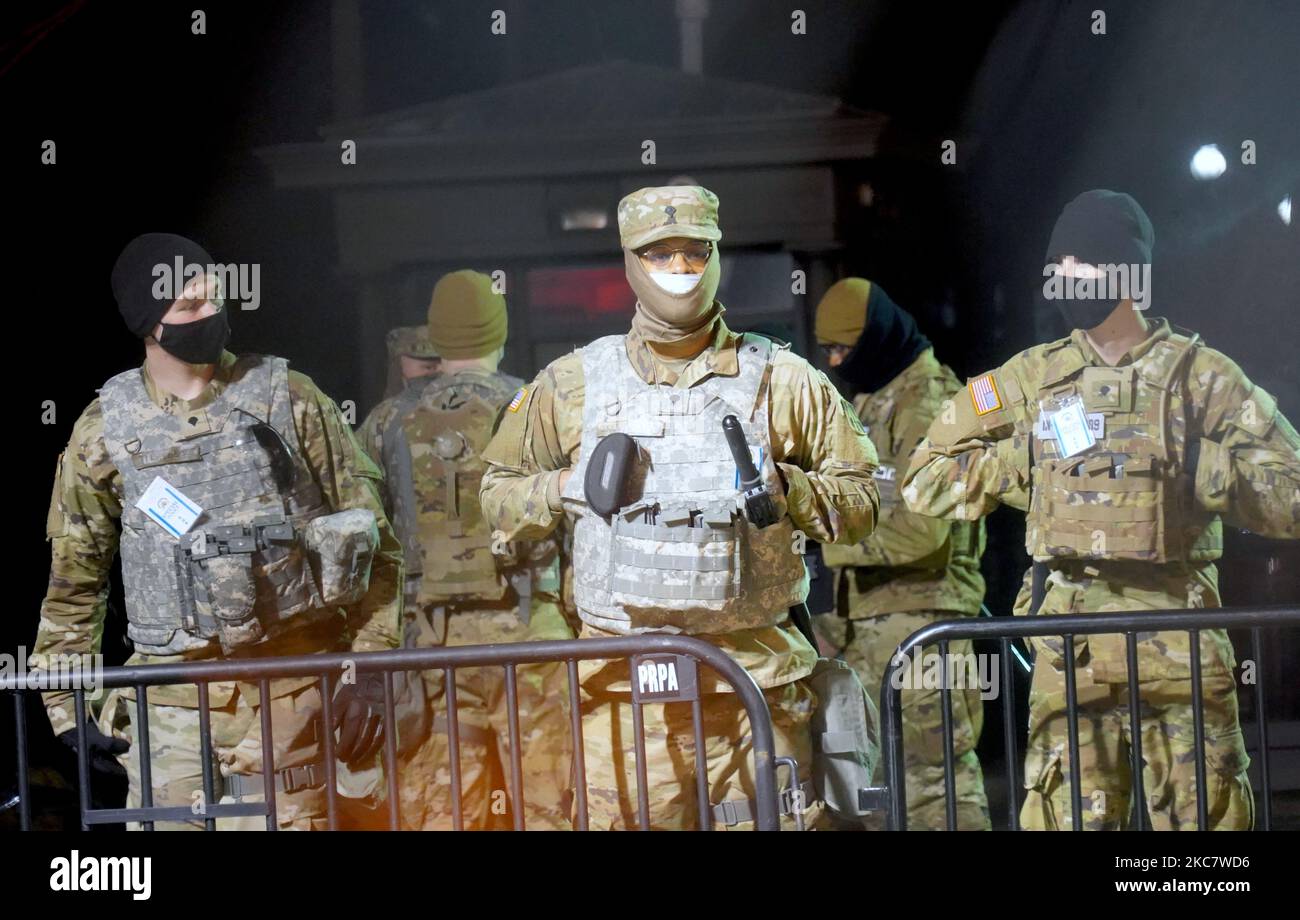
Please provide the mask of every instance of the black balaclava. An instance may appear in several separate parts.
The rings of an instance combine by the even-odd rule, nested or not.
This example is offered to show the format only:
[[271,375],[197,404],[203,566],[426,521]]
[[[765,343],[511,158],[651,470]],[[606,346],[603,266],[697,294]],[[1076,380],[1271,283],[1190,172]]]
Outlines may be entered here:
[[[1077,261],[1094,265],[1150,265],[1154,236],[1152,224],[1142,207],[1129,195],[1104,189],[1095,189],[1081,194],[1066,205],[1056,222],[1047,249],[1045,262],[1049,264],[1067,256],[1073,256]],[[1118,298],[1076,298],[1068,297],[1053,298],[1070,328],[1089,329],[1101,324],[1120,303]]]
[[[166,266],[173,274],[178,256],[183,267],[194,264],[206,267],[213,264],[211,256],[199,244],[182,236],[165,233],[145,233],[129,242],[116,261],[111,274],[111,288],[121,314],[129,330],[140,338],[148,337],[178,296],[186,278],[173,278],[172,291],[157,293],[159,279],[155,272],[156,266]],[[179,359],[194,364],[216,363],[229,339],[229,324],[226,310],[208,317],[186,324],[164,324],[158,344]]]
[[914,362],[919,355],[932,346],[927,337],[920,332],[913,317],[891,300],[880,285],[872,283],[867,303],[866,322],[858,341],[845,359],[834,371],[858,393],[871,393],[883,387]]

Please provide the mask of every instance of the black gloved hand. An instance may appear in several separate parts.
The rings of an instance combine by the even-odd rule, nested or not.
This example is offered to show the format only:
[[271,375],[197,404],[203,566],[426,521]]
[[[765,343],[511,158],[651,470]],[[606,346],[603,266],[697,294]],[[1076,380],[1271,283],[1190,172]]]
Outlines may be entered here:
[[378,751],[384,736],[383,702],[384,698],[382,674],[367,673],[358,675],[356,683],[339,685],[334,698],[334,728],[340,732],[336,752],[338,758],[348,765],[353,766],[370,758]]
[[[127,772],[115,756],[129,751],[130,743],[123,739],[106,736],[102,733],[95,722],[88,720],[86,724],[86,740],[88,751],[90,768],[99,774],[124,777]],[[75,754],[78,750],[78,733],[75,728],[56,736]]]

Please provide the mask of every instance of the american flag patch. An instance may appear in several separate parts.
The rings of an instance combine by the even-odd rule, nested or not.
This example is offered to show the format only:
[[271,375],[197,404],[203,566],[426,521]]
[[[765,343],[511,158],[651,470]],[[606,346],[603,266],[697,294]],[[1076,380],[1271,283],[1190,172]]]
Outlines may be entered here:
[[514,395],[507,407],[508,411],[512,412],[516,412],[519,408],[526,400],[528,395],[528,391],[527,387],[521,387]]
[[994,378],[993,373],[987,373],[968,382],[968,389],[976,415],[981,416],[1003,408]]

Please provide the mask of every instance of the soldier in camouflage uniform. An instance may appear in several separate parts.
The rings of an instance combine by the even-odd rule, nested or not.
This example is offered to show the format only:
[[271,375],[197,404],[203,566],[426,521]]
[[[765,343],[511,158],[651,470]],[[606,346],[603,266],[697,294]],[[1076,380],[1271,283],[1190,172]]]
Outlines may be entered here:
[[[1134,309],[1135,294],[1095,283],[1115,266],[1129,266],[1129,278],[1150,264],[1152,228],[1140,206],[1129,196],[1099,189],[1079,196],[1063,210],[1048,248],[1048,296],[1069,292],[1058,304],[1074,330],[1069,337],[1025,350],[994,371],[972,378],[930,428],[905,477],[904,499],[912,511],[973,522],[1002,502],[1028,512],[1027,543],[1042,590],[1021,592],[1017,612],[1054,614],[1219,606],[1216,560],[1222,552],[1222,518],[1266,536],[1300,537],[1300,439],[1268,393],[1252,384],[1235,362],[1188,334]],[[1067,650],[1059,638],[1036,641],[1022,824],[1031,829],[1069,829],[1073,824],[1064,668],[1074,668],[1078,683],[1081,785],[1087,830],[1127,827],[1130,811],[1130,730],[1125,639],[1119,635],[1078,636]],[[1197,821],[1189,636],[1184,632],[1138,633],[1143,782],[1152,823],[1156,828],[1195,829]],[[1233,650],[1223,629],[1201,633],[1208,815],[1212,829],[1247,829],[1253,824],[1253,803],[1236,700]]]
[[[94,655],[101,644],[113,557],[121,551],[128,634],[136,646],[129,665],[391,648],[399,644],[401,550],[384,514],[378,489],[380,471],[360,450],[334,402],[281,358],[234,355],[223,349],[230,332],[215,276],[200,274],[168,293],[154,289],[158,266],[213,264],[206,252],[184,237],[148,233],[126,246],[113,271],[113,291],[129,328],[145,340],[145,365],[113,377],[75,423],[67,449],[59,458],[47,527],[52,549],[51,575],[31,663],[39,668],[56,655]],[[306,830],[321,822],[325,806],[319,723],[321,700],[313,677],[270,681],[271,700],[261,700],[255,683],[209,683],[217,795],[222,803],[263,800],[260,707],[272,707],[279,826]],[[159,827],[202,828],[203,791],[197,687],[176,685],[151,688],[147,702],[154,805],[191,808],[195,821]],[[142,804],[139,758],[134,690],[111,691],[86,731],[92,767],[111,773],[117,761],[129,776],[128,805]],[[339,690],[340,757],[359,766],[373,755],[381,736],[382,698],[367,681]],[[160,513],[144,492],[157,477],[203,512],[189,528]],[[71,692],[44,696],[53,731],[72,748],[77,745]],[[258,819],[220,819],[218,827],[264,827]]]
[[[984,543],[983,523],[952,522],[915,515],[902,507],[898,480],[941,405],[961,387],[951,370],[937,361],[928,339],[917,328],[912,316],[894,304],[879,286],[860,278],[847,278],[830,287],[817,307],[814,332],[836,373],[855,391],[854,408],[881,457],[876,472],[882,515],[875,532],[856,545],[824,546],[823,558],[836,572],[838,611],[817,617],[818,630],[830,638],[872,694],[879,692],[896,648],[910,634],[933,622],[979,613],[985,585],[978,566]],[[902,695],[909,828],[946,829],[942,700],[940,689],[905,688]],[[988,829],[990,825],[981,769],[975,750],[983,717],[980,689],[963,679],[952,698],[958,829]],[[972,643],[965,640],[950,643],[949,653],[957,663],[972,660]]]
[[386,385],[384,395],[385,400],[395,397],[412,382],[421,378],[435,375],[441,372],[441,357],[429,342],[427,326],[396,327],[390,330],[386,337],[386,351],[388,360]]
[[[478,456],[491,437],[494,422],[523,382],[497,371],[507,333],[506,304],[486,275],[462,270],[441,278],[434,290],[428,314],[430,345],[443,359],[443,374],[413,379],[399,396],[381,403],[366,421],[363,446],[385,469],[391,514],[406,551],[407,644],[411,646],[454,646],[573,638],[560,605],[558,548],[554,540],[512,544],[503,541],[496,545],[477,503],[483,464]],[[566,828],[570,745],[563,664],[558,662],[518,667],[519,715],[525,823],[530,829]],[[466,828],[484,829],[503,813],[508,796],[501,784],[509,758],[509,716],[502,668],[457,669],[457,691],[463,814]],[[403,820],[411,828],[439,829],[452,827],[450,758],[441,671],[425,673],[426,694],[435,700],[432,730],[417,744],[403,737],[401,787]]]
[[[553,362],[513,399],[489,448],[481,496],[486,515],[510,539],[540,539],[554,532],[566,515],[574,526],[574,592],[584,637],[683,632],[716,644],[746,668],[768,697],[778,754],[793,755],[806,772],[811,762],[810,720],[817,700],[807,681],[818,655],[790,621],[789,607],[805,599],[808,584],[794,528],[821,542],[856,541],[871,531],[879,503],[874,480],[875,453],[851,409],[823,375],[783,346],[728,330],[715,296],[719,275],[717,197],[702,187],[643,188],[620,201],[618,216],[627,274],[638,301],[630,333],[605,338]],[[602,829],[637,826],[635,745],[627,663],[593,661],[582,665],[583,719],[591,824]],[[728,687],[705,671],[700,674],[709,794],[716,820],[733,827],[751,823],[753,786],[748,718]],[[643,707],[651,826],[659,828],[696,827],[693,733],[689,706],[649,703]],[[634,436],[638,449],[625,506],[607,522],[584,501],[583,471],[597,440],[614,431]],[[728,412],[740,419],[767,488],[776,497],[780,523],[755,529],[738,511],[735,467],[723,437],[720,422]]]

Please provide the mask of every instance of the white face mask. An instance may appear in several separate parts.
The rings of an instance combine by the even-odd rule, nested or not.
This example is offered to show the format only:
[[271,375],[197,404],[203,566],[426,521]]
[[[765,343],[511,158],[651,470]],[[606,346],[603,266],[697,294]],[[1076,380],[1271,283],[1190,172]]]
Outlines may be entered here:
[[651,279],[662,289],[670,294],[679,295],[687,293],[696,287],[701,280],[702,274],[678,274],[659,272],[649,272]]

